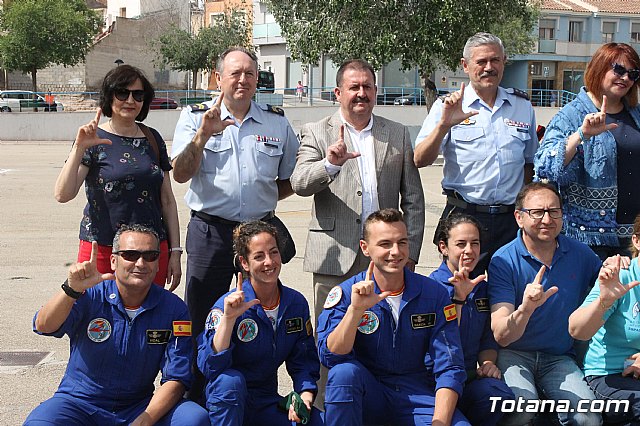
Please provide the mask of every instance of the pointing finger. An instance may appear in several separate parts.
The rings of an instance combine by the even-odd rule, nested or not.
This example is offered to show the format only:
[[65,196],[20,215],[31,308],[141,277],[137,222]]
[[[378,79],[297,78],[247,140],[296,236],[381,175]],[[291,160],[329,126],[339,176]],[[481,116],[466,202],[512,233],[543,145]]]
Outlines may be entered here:
[[373,274],[374,267],[374,263],[372,260],[369,265],[368,269],[366,273],[365,280],[367,281],[371,281]]
[[223,98],[224,98],[224,93],[225,92],[221,91],[220,94],[216,100],[214,104],[214,107],[218,107],[219,108],[221,106]]
[[94,265],[97,263],[98,251],[98,245],[97,241],[93,241],[91,245],[91,251],[90,260],[90,264]]
[[545,272],[546,268],[546,266],[544,265],[542,265],[535,278],[533,284],[535,284],[539,285],[541,282]]
[[242,273],[240,272],[238,272],[237,281],[237,286],[236,291],[241,292],[243,291],[243,282]]
[[629,290],[639,285],[640,285],[640,281],[634,281],[626,285],[627,289],[628,290]]
[[99,123],[101,116],[101,108],[98,108],[94,120],[97,123]]
[[461,97],[463,96],[465,89],[465,83],[463,83],[465,82],[461,83],[460,89],[460,93]]
[[606,114],[607,104],[607,96],[605,95],[602,96],[601,112],[604,114]]
[[344,143],[344,125],[341,125],[339,131],[339,138],[338,142],[343,143]]

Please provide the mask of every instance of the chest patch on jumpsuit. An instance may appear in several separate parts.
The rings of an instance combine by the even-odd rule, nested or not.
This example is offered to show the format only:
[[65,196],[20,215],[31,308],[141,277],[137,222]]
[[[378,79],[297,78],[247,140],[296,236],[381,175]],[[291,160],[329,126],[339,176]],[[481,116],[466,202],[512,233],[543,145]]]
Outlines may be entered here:
[[371,334],[375,332],[378,328],[380,323],[378,316],[374,312],[370,311],[365,311],[361,318],[358,328],[358,332],[359,331],[364,334]]
[[171,330],[146,330],[146,340],[147,344],[165,344],[169,341],[171,334]]
[[422,314],[415,314],[411,315],[411,324],[413,329],[419,329],[432,327],[435,325],[436,315],[435,313],[426,313]]
[[87,334],[90,340],[94,342],[99,343],[106,341],[110,337],[112,330],[111,323],[110,325],[109,321],[103,318],[94,318],[89,324],[87,328]]
[[488,298],[479,298],[475,300],[476,307],[478,312],[489,312],[490,310],[489,302]]
[[237,336],[239,340],[246,343],[251,341],[255,339],[258,333],[258,326],[254,319],[249,318],[245,318],[247,319],[242,320],[238,326],[237,331]]
[[288,334],[292,333],[301,332],[303,329],[303,324],[302,317],[299,317],[295,318],[285,319],[286,333]]

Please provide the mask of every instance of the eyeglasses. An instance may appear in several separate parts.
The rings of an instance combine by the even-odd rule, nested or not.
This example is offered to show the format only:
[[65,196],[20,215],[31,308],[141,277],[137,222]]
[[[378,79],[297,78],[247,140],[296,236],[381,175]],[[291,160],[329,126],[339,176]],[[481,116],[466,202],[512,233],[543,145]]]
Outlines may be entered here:
[[617,63],[613,63],[612,66],[613,71],[618,77],[622,78],[626,74],[628,75],[629,79],[635,82],[636,81],[640,78],[640,70],[636,69],[627,69],[623,66]]
[[153,262],[157,260],[160,255],[160,251],[156,250],[145,251],[131,250],[120,250],[112,253],[120,256],[127,261],[132,262],[137,262],[142,255],[143,260],[147,262]]
[[519,208],[520,211],[528,213],[531,219],[538,220],[542,219],[547,212],[552,219],[558,219],[562,217],[562,208],[542,209],[533,209]]
[[122,88],[122,89],[114,89],[114,95],[118,100],[123,101],[127,101],[129,98],[130,93],[136,102],[143,102],[145,93],[144,90],[132,90]]

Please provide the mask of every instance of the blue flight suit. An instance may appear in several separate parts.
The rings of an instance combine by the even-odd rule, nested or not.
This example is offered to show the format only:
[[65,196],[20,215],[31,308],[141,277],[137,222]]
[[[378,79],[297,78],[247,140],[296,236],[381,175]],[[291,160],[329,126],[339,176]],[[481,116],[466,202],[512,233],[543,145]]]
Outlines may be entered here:
[[[458,407],[474,426],[485,425],[494,425],[503,417],[501,412],[491,412],[492,403],[488,397],[495,396],[511,400],[515,399],[513,392],[504,381],[489,377],[477,378],[478,356],[479,352],[491,349],[497,351],[498,347],[491,330],[490,309],[488,294],[487,281],[481,281],[469,294],[464,305],[456,305],[457,313],[461,318],[459,324],[460,335],[468,379],[461,397],[458,402]],[[454,286],[447,280],[453,276],[446,263],[442,262],[439,268],[433,272],[429,276],[444,287],[452,298],[454,295]]]
[[[212,345],[216,330],[223,312],[225,294],[216,302],[207,318],[204,331],[198,337],[198,367],[207,380],[205,391],[207,407],[212,425],[291,425],[286,412],[277,410],[277,403],[282,398],[278,393],[277,370],[285,361],[287,370],[293,381],[293,387],[296,392],[310,391],[316,393],[320,366],[313,336],[308,304],[302,294],[279,283],[280,299],[275,332],[272,323],[261,305],[254,305],[236,320],[229,348],[218,353],[214,353]],[[243,287],[246,302],[257,297],[249,280],[244,281]],[[310,425],[323,424],[318,410],[313,409]]]
[[[54,396],[37,407],[27,418],[25,425],[51,424],[82,424],[113,425],[128,424],[145,410],[155,390],[154,382],[159,371],[163,371],[161,383],[174,380],[180,382],[188,389],[191,383],[190,361],[192,357],[189,317],[187,307],[179,297],[155,285],[151,285],[147,296],[134,319],[130,319],[122,303],[115,281],[109,280],[90,288],[75,302],[69,315],[58,331],[47,334],[59,338],[67,334],[70,339],[70,357],[65,374]],[[169,425],[208,425],[206,411],[193,402],[182,400],[156,424]],[[181,326],[185,337],[177,337],[174,333],[180,334]]]
[[[404,268],[405,287],[400,307],[398,324],[394,319],[388,302],[383,300],[366,311],[357,333],[352,351],[344,356],[331,353],[327,346],[327,338],[343,318],[351,302],[351,287],[365,278],[364,271],[331,290],[319,319],[318,332],[318,345],[321,363],[330,368],[325,399],[325,421],[327,425],[356,425],[374,423],[390,423],[396,425],[430,424],[434,411],[436,389],[449,388],[461,395],[466,376],[455,310],[447,292],[433,280]],[[452,424],[461,425],[470,424],[457,409],[453,415]],[[376,284],[375,293],[381,292]]]

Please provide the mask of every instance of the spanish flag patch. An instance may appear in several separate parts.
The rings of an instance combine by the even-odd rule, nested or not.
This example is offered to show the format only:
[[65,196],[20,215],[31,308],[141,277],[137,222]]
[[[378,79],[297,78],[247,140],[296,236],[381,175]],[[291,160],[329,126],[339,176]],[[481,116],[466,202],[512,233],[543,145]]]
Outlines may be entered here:
[[173,321],[173,335],[176,336],[191,336],[191,328],[192,322],[190,321]]
[[443,309],[444,314],[447,321],[451,321],[457,319],[457,313],[456,309],[455,304],[446,305]]

